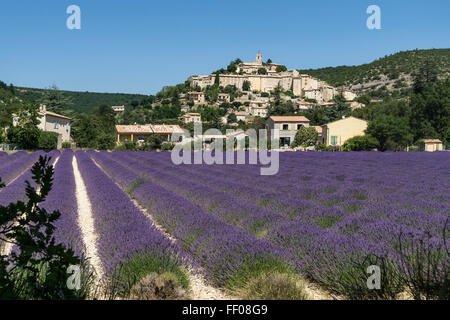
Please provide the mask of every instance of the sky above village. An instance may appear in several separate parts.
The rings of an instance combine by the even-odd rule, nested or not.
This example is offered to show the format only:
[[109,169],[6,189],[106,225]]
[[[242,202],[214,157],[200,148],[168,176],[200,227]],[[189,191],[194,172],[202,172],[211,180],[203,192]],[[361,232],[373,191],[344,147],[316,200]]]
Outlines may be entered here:
[[[269,57],[276,63],[284,64],[290,69],[300,69],[344,65],[359,65],[399,51],[415,49],[448,48],[450,43],[450,0],[411,1],[399,0],[326,0],[271,0],[178,0],[174,1],[132,0],[125,1],[111,0],[16,0],[0,2],[0,80],[19,86],[43,88],[56,84],[60,89],[80,91],[154,94],[164,86],[183,82],[191,75],[208,74],[226,65],[238,57],[245,61],[254,61],[257,50],[261,50],[264,62]],[[368,30],[366,22],[370,15],[366,11],[369,5],[378,5],[381,11],[381,29]],[[81,29],[67,29],[67,19],[72,15],[65,12],[70,5],[77,5],[81,12]],[[76,20],[70,20],[73,26]]]

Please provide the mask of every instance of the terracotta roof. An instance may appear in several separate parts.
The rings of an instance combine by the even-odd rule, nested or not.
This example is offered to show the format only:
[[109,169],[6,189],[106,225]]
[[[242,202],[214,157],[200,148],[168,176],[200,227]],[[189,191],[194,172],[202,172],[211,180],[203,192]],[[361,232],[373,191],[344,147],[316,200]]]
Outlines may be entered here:
[[303,116],[271,116],[270,119],[271,119],[275,122],[309,122],[310,120]]
[[313,126],[320,135],[322,132],[322,127],[320,126]]
[[202,94],[202,95],[205,93],[201,92],[188,92],[188,95],[192,95],[197,94],[197,95]]
[[248,115],[244,112],[235,112],[235,115],[238,116],[245,116]]
[[153,131],[151,125],[116,125],[116,131],[119,133],[136,133],[149,134],[153,133]]
[[200,116],[200,113],[189,113],[186,115],[195,116]]
[[442,141],[438,139],[424,139],[423,141],[426,143],[442,143]]
[[71,118],[65,116],[49,111],[45,111],[41,113],[44,113],[45,115],[49,115],[60,118],[71,120]]
[[164,125],[150,125],[154,133],[168,134],[177,133],[184,133],[180,126],[176,125],[166,125],[162,124]]

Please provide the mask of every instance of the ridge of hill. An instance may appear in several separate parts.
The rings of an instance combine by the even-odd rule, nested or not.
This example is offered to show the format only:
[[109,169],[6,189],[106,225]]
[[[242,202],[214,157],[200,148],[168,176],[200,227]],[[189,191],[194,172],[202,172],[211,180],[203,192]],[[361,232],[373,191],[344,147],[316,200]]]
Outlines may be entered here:
[[310,75],[324,81],[333,86],[340,87],[360,93],[378,90],[394,92],[405,92],[409,90],[413,83],[414,76],[426,61],[431,61],[434,65],[439,78],[443,79],[450,76],[450,48],[445,49],[434,49],[402,51],[394,54],[384,56],[370,63],[356,66],[341,66],[299,70],[299,72]]

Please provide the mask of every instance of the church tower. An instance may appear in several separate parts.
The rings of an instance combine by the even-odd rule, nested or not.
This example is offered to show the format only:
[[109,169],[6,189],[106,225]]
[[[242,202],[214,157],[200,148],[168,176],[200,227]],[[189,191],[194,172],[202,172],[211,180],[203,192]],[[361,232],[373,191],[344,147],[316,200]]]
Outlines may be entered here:
[[258,51],[257,55],[256,56],[256,62],[261,65],[262,65],[262,54]]

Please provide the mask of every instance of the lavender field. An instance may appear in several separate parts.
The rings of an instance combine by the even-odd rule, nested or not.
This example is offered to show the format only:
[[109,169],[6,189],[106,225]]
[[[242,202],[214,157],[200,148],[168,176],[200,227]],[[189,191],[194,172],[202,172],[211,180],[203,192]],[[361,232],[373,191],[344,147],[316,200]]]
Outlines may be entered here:
[[[347,299],[448,298],[449,265],[448,244],[450,205],[450,155],[446,153],[326,153],[285,152],[280,155],[280,172],[273,176],[261,176],[259,165],[173,165],[168,152],[138,152],[52,151],[51,155],[55,160],[54,186],[43,206],[50,210],[59,209],[63,214],[56,224],[56,240],[73,248],[77,254],[90,258],[99,278],[117,283],[133,278],[135,282],[152,272],[174,274],[183,288],[189,292],[192,274],[199,274],[207,285],[237,297],[254,279],[265,273],[291,274],[303,280],[309,291],[309,298],[327,297]],[[24,197],[24,191],[16,188],[30,178],[29,168],[42,152],[30,154],[20,152],[12,155],[0,155],[0,176],[7,185],[0,193],[0,202],[4,204]],[[380,289],[368,288],[368,266],[378,266],[381,271]],[[80,201],[82,191],[87,195],[88,201]]]

